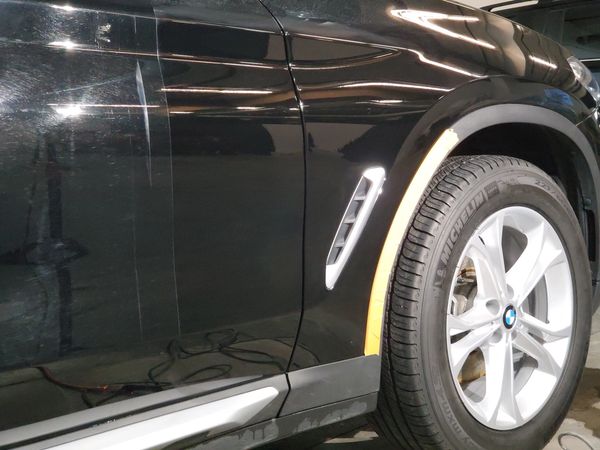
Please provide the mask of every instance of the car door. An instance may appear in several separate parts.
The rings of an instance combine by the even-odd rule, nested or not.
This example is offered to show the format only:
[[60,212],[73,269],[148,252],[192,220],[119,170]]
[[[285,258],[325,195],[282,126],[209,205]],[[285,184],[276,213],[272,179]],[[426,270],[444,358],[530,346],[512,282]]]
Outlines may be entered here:
[[165,405],[286,370],[292,352],[301,311],[304,168],[301,123],[278,27],[257,2],[190,2],[190,6],[153,5],[145,0],[106,2],[73,1],[67,6],[35,2],[0,0],[0,337],[0,405],[11,414],[0,414],[0,446],[29,442]]
[[169,112],[173,161],[175,243],[174,248],[179,310],[179,331],[186,344],[206,343],[218,352],[197,359],[198,370],[217,364],[227,377],[276,374],[287,370],[300,317],[302,298],[302,242],[304,183],[303,137],[299,110],[286,60],[285,46],[281,31],[266,9],[257,0],[158,1],[154,2],[157,19],[158,48]]
[[[0,417],[0,431],[28,425],[159,390],[147,380],[148,362],[165,359],[157,339],[172,336],[176,329],[176,292],[172,256],[172,186],[168,122],[155,41],[155,23],[151,7],[140,2],[105,4],[95,9],[88,1],[83,9],[76,2],[64,7],[40,2],[0,1],[0,301],[0,403],[4,412]],[[30,435],[56,430],[48,426]],[[72,417],[66,426],[81,425]]]

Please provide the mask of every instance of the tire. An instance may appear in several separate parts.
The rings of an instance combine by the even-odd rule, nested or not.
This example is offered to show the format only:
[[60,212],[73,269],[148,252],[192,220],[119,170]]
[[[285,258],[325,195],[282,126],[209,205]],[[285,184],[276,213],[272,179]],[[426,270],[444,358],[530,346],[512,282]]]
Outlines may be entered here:
[[[442,165],[423,196],[398,255],[389,294],[383,336],[381,388],[377,410],[373,416],[375,426],[395,447],[411,449],[541,449],[551,439],[567,413],[583,370],[589,342],[591,310],[591,276],[586,249],[576,217],[564,194],[549,176],[527,162],[510,157],[481,155],[450,158]],[[493,333],[461,363],[463,352],[479,336],[480,328],[462,332],[462,325],[475,323],[471,310],[494,316],[484,334]],[[504,224],[500,238],[506,285],[502,285],[502,272],[496,272],[482,255],[494,255],[491,233],[495,222]],[[543,253],[554,258],[525,259],[517,265],[521,249],[538,242],[536,236],[541,236]],[[534,267],[545,267],[547,260],[553,260],[542,279],[525,299],[528,284],[534,283],[534,270],[519,270],[534,261]],[[529,325],[535,315],[546,317],[556,336],[543,333]],[[475,294],[458,295],[460,289],[473,289],[473,270],[475,274]],[[466,360],[480,368],[467,377]],[[539,342],[547,354],[531,343],[532,347],[523,346],[532,339]],[[453,374],[450,362],[463,369]],[[526,241],[515,230],[525,230]],[[470,302],[469,317],[462,315]],[[487,271],[497,275],[486,278]],[[537,398],[531,394],[544,391]],[[546,384],[533,381],[550,380]],[[480,305],[489,296],[484,308]],[[498,361],[513,361],[504,365]]]

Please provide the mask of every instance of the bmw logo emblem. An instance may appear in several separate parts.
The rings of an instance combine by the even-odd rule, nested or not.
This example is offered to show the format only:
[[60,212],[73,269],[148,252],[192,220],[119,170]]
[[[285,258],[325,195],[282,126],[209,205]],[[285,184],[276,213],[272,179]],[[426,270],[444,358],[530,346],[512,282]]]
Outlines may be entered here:
[[515,308],[511,305],[509,305],[505,310],[503,317],[503,322],[504,326],[508,329],[511,329],[514,325],[516,323],[517,315]]

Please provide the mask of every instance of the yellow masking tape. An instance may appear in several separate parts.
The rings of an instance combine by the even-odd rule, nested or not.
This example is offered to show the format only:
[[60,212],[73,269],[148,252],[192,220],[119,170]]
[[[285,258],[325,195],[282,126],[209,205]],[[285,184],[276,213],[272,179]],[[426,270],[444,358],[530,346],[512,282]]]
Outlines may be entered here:
[[381,337],[389,283],[397,253],[403,240],[413,214],[420,200],[430,181],[443,161],[459,141],[458,135],[451,129],[447,129],[437,140],[427,154],[410,183],[395,214],[383,247],[378,263],[372,287],[369,306],[364,351],[365,355],[379,355],[381,351]]

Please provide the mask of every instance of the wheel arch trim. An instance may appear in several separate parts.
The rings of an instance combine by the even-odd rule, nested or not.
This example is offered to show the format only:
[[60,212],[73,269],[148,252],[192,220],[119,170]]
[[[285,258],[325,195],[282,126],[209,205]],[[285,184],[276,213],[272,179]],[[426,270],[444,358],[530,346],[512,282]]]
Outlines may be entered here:
[[[380,355],[382,351],[382,336],[389,289],[393,268],[396,262],[398,250],[404,239],[414,213],[424,192],[441,164],[459,144],[463,142],[470,136],[488,127],[511,123],[517,123],[546,126],[560,132],[568,138],[578,147],[588,166],[592,177],[592,182],[596,190],[600,185],[600,172],[592,147],[583,133],[575,124],[562,115],[550,109],[537,106],[518,104],[501,104],[481,108],[469,113],[444,130],[426,153],[403,195],[391,223],[379,257],[371,290],[365,334],[364,355]],[[594,199],[594,210],[598,212],[598,198]]]

